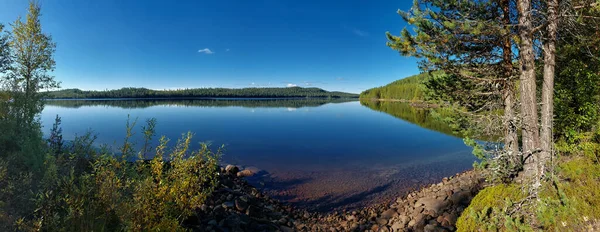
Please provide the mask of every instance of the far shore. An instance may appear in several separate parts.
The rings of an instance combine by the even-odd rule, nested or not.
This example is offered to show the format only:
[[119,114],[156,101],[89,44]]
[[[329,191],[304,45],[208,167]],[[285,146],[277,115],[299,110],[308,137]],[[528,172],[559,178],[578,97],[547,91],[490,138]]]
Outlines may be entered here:
[[416,100],[396,99],[386,99],[366,98],[360,98],[360,100],[380,101],[385,102],[397,102],[408,103],[412,106],[414,107],[425,108],[436,108],[440,107],[440,105],[435,103],[430,103],[426,101]]

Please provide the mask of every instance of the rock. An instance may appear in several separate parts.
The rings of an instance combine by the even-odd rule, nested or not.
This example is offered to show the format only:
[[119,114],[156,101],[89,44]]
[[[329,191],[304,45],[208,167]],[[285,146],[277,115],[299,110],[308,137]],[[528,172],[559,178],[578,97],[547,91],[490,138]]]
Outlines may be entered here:
[[417,221],[414,219],[410,220],[408,223],[408,227],[412,227],[416,225]]
[[398,221],[394,222],[391,226],[391,230],[394,231],[399,231],[404,228],[405,228],[405,224]]
[[346,220],[349,221],[355,221],[356,220],[356,216],[352,215],[348,215],[347,217],[346,215]]
[[434,225],[428,224],[429,225],[425,225],[424,230],[426,232],[434,232],[436,231],[436,227]]
[[380,229],[379,225],[376,224],[371,227],[371,231],[379,231],[379,227]]
[[425,197],[427,198],[422,198],[418,200],[415,204],[415,205],[420,206],[418,205],[423,205],[425,210],[431,210],[437,213],[439,213],[447,204],[442,200],[433,198]]
[[470,199],[471,195],[470,191],[466,190],[465,190],[454,193],[450,198],[450,201],[454,204],[467,204]]
[[[422,229],[425,224],[424,215],[422,214],[417,214],[409,223],[409,227],[412,227],[416,228],[418,230],[422,230]],[[412,226],[411,225],[410,226],[411,222],[413,222]]]
[[454,214],[445,214],[443,220],[448,222],[450,226],[451,225],[455,225],[457,220],[457,216]]
[[232,214],[225,219],[224,224],[226,226],[230,228],[234,228],[239,227],[241,223],[239,218],[240,217],[235,214]]
[[243,170],[239,172],[237,172],[237,177],[241,177],[239,178],[246,177],[250,177],[256,174],[253,171],[246,169],[244,170]]
[[224,202],[222,205],[222,207],[226,209],[230,209],[234,207],[235,206],[233,202],[229,201],[228,202]]
[[248,207],[248,203],[240,199],[236,199],[235,202],[235,206],[238,211],[245,212]]
[[279,223],[281,225],[287,225],[287,220],[284,218],[282,218],[278,220],[277,223]]
[[350,231],[353,231],[358,229],[359,228],[359,224],[355,222],[351,224],[350,227]]
[[390,232],[389,228],[388,227],[384,225],[385,226],[380,227],[379,232]]
[[239,168],[237,166],[233,165],[227,165],[225,169],[226,172],[233,175],[236,175],[239,170]]
[[393,209],[389,209],[385,211],[381,214],[381,218],[389,219],[395,216],[396,215],[396,211]]
[[281,226],[280,229],[282,232],[293,232],[295,231],[291,228],[286,226]]
[[438,223],[442,223],[444,219],[444,217],[442,216],[438,216],[436,219],[436,220]]
[[225,209],[220,205],[218,205],[214,207],[213,212],[214,215],[221,215],[225,213]]
[[404,215],[401,215],[398,217],[399,221],[399,222],[402,226],[403,227],[409,222],[410,218],[408,216]]
[[260,213],[260,210],[255,206],[251,205],[247,208],[246,212],[246,216],[247,215],[251,217],[259,217]]
[[388,223],[388,219],[384,218],[379,218],[375,221],[380,225],[386,225]]

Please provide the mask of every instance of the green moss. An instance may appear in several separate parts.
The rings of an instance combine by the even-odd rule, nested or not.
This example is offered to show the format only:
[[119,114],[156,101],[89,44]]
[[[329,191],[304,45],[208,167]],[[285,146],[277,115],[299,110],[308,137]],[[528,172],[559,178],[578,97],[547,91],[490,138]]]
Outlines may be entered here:
[[558,168],[558,174],[552,182],[545,185],[540,195],[541,202],[538,205],[537,217],[540,224],[544,230],[555,231],[585,231],[587,226],[600,219],[600,166],[595,159],[595,154],[597,154],[597,149],[585,148],[583,150],[584,155],[576,157],[559,165]]
[[460,217],[457,222],[457,227],[458,231],[518,231],[526,230],[524,219],[520,217],[514,218],[507,216],[507,209],[525,197],[526,195],[521,189],[519,185],[513,184],[509,185],[502,184],[491,186],[484,189],[478,193],[469,206]]

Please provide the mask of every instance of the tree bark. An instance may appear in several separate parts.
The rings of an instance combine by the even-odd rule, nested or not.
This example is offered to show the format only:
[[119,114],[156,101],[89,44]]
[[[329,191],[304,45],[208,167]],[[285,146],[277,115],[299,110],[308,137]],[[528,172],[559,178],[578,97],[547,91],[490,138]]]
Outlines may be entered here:
[[541,142],[541,148],[540,159],[538,162],[538,171],[541,178],[543,176],[547,168],[547,163],[552,159],[552,150],[553,138],[552,134],[553,126],[553,104],[554,88],[555,66],[555,56],[556,48],[555,46],[557,34],[558,20],[558,12],[559,0],[548,0],[547,16],[548,20],[546,42],[543,47],[544,61],[543,76],[542,95],[541,118],[541,132],[540,136]]
[[531,13],[531,0],[518,0],[517,5],[518,12],[520,48],[519,52],[521,69],[520,80],[521,118],[522,116],[522,136],[524,171],[525,177],[534,177],[537,171],[536,169],[537,155],[536,151],[539,147],[539,137],[536,92],[535,59],[533,44],[533,30]]
[[510,26],[510,13],[509,0],[502,0],[503,18],[503,23],[507,33],[504,38],[503,45],[503,61],[505,84],[503,91],[504,105],[504,123],[505,127],[504,136],[504,143],[505,151],[507,151],[512,158],[517,155],[519,150],[518,143],[517,129],[515,121],[514,106],[514,87],[512,77],[513,73],[512,54],[512,50]]

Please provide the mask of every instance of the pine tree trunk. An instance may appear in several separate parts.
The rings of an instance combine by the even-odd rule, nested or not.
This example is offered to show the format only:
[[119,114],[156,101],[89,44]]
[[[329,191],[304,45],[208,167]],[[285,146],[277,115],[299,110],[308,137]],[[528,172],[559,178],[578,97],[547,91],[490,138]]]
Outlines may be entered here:
[[510,13],[509,0],[502,0],[503,18],[503,23],[507,31],[506,35],[503,42],[503,55],[504,77],[506,80],[504,88],[504,123],[505,127],[504,136],[504,143],[505,151],[509,152],[509,156],[516,156],[518,153],[518,141],[517,130],[515,121],[514,106],[514,87],[512,77],[512,71],[513,67],[512,62],[512,48],[510,34]]
[[519,16],[519,26],[520,48],[519,54],[520,56],[520,64],[521,68],[520,81],[521,110],[522,124],[522,140],[524,160],[524,173],[526,178],[535,177],[537,170],[537,166],[536,151],[539,146],[539,137],[536,92],[536,86],[535,65],[534,67],[535,58],[533,46],[533,33],[531,11],[531,0],[518,0],[517,5]]
[[553,126],[553,98],[555,70],[555,55],[556,49],[555,45],[556,41],[558,22],[558,0],[548,0],[548,11],[547,40],[543,47],[544,61],[542,95],[541,118],[541,148],[540,159],[538,165],[538,170],[540,177],[542,177],[547,168],[547,163],[552,159],[552,150],[553,138],[552,134]]

